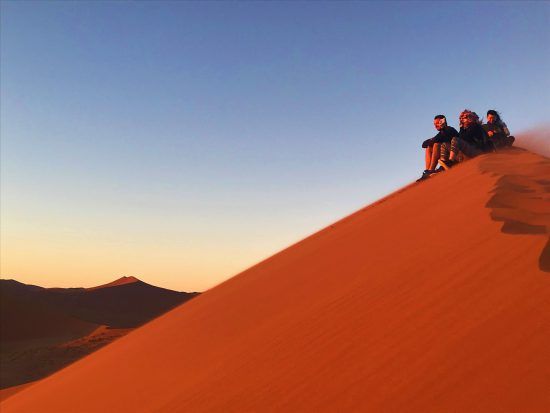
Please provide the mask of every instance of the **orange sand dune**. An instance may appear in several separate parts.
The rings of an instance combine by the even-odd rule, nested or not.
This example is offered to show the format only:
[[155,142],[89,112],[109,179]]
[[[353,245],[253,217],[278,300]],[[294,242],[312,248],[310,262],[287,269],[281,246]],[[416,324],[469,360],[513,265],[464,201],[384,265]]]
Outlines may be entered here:
[[34,383],[28,383],[20,385],[11,387],[3,389],[0,389],[0,401],[5,400],[10,397],[17,393],[33,384]]
[[550,403],[550,274],[547,269],[550,220],[550,160],[525,151],[517,150],[478,157],[448,172],[407,187],[301,241],[135,331],[90,356],[10,397],[1,406],[2,413],[23,412],[352,412],[548,412]]

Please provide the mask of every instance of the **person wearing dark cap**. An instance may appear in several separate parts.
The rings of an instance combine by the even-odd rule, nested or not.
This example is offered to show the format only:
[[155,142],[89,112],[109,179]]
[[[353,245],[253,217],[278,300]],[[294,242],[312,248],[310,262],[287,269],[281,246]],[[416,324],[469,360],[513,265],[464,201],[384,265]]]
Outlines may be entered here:
[[418,180],[419,181],[427,178],[432,174],[436,172],[435,168],[436,168],[441,152],[441,147],[443,144],[451,142],[451,139],[458,136],[458,132],[454,128],[447,125],[447,121],[445,115],[437,115],[434,119],[434,126],[438,133],[432,138],[425,140],[422,145],[422,148],[425,148],[425,169],[422,175]]
[[502,120],[500,114],[495,110],[489,110],[487,113],[487,123],[482,126],[486,132],[488,136],[489,140],[493,142],[496,148],[511,147],[516,138],[512,137],[507,126]]

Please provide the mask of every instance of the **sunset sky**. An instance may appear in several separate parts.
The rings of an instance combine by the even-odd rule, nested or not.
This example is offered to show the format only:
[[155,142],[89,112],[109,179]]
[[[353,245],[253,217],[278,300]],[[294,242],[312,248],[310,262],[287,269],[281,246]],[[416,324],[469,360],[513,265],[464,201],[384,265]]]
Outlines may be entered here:
[[434,135],[432,118],[443,112],[455,128],[459,112],[467,107],[483,115],[489,109],[498,109],[513,133],[550,121],[550,2],[66,2],[1,1],[1,128],[1,277],[48,287],[95,286],[129,274],[149,283],[176,290],[201,291],[211,287],[340,218],[417,178],[424,168],[420,142]]

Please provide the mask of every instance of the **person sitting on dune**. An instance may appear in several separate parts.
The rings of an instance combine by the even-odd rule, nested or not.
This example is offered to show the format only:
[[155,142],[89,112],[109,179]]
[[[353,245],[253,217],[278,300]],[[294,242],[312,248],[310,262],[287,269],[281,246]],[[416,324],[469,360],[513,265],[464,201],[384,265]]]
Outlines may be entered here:
[[439,132],[433,137],[423,142],[422,148],[425,148],[425,169],[419,181],[425,179],[435,172],[435,168],[440,157],[441,149],[441,145],[445,143],[450,143],[452,138],[458,136],[458,132],[454,128],[447,125],[447,121],[445,115],[437,115],[434,119],[434,123],[435,129]]
[[499,113],[495,110],[489,110],[487,113],[487,123],[483,125],[483,127],[487,134],[490,141],[494,143],[495,148],[500,148],[512,146],[515,139],[512,135],[511,137],[509,130],[507,126],[502,120]]
[[475,112],[465,109],[459,116],[460,129],[458,137],[453,137],[449,143],[442,144],[440,158],[438,162],[443,169],[448,169],[458,162],[460,153],[469,158],[477,156],[484,152],[488,152],[494,149],[488,140],[486,132],[480,124],[479,117]]

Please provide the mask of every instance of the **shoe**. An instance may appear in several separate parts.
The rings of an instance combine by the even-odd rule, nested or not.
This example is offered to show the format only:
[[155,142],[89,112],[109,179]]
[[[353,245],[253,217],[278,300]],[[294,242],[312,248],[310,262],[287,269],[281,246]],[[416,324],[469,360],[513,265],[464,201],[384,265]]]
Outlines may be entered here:
[[419,182],[428,178],[436,171],[432,170],[424,170],[423,174],[422,175],[419,179],[416,180],[416,182]]
[[456,163],[456,161],[452,160],[445,160],[439,159],[438,163],[442,169],[443,168],[444,170],[448,170],[453,167]]

